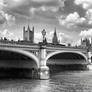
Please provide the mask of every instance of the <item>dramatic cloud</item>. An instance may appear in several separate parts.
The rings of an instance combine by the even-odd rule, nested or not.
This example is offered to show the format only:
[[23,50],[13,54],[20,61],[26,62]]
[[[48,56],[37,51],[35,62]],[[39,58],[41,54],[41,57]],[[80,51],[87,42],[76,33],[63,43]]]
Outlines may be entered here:
[[63,44],[61,43],[69,44],[67,43],[72,43],[72,37],[71,37],[68,35],[64,33],[59,32],[58,36],[59,38],[60,43]]
[[92,8],[92,0],[75,0],[75,4],[78,5],[83,5],[81,6],[85,9]]
[[42,6],[38,8],[31,7],[30,10],[30,11],[33,15],[35,12],[41,12],[39,11],[45,12],[49,12],[47,11],[53,12],[57,12],[58,11],[58,7],[50,6],[52,7],[48,6],[50,7],[46,6]]
[[6,8],[6,3],[5,5],[4,0],[0,0],[0,24],[12,25],[15,21],[15,17],[13,15],[9,14],[8,13],[4,11],[5,6]]
[[48,11],[57,12],[58,11],[58,7],[50,6],[52,7],[45,6],[41,6],[43,7],[38,8],[43,11]]
[[68,14],[70,15],[65,16],[61,16],[59,19],[59,23],[62,25],[69,26],[67,27],[73,26],[77,26],[75,25],[82,24],[84,22],[85,22],[86,19],[84,17],[80,17],[78,13],[76,12],[72,13]]
[[4,0],[4,1],[6,4],[8,8],[14,8],[20,6],[25,3],[26,4],[27,3],[26,0]]
[[92,29],[87,29],[89,30],[85,30],[81,31],[79,35],[83,38],[87,37],[88,38],[92,37]]
[[69,27],[73,26],[71,27],[85,27],[83,28],[88,27],[90,27],[88,28],[92,27],[92,9],[88,9],[85,13],[85,16],[84,17],[80,17],[80,16],[77,12],[71,13],[66,16],[65,15],[61,15],[58,19],[60,24],[65,26],[69,28]]
[[54,0],[31,0],[34,2],[40,2],[38,3],[45,2],[50,2]]
[[90,26],[91,24],[92,26],[92,0],[75,0],[75,4],[78,5],[82,5],[82,6],[86,11],[85,15],[86,21],[86,25]]
[[81,39],[78,40],[72,43],[72,46],[80,46],[81,44]]
[[[36,10],[37,11],[39,12],[40,11],[44,11],[41,13],[49,11],[54,12],[57,12],[59,8],[64,6],[64,1],[60,0],[26,0],[28,1],[24,0],[6,0],[7,9],[14,14],[18,13],[19,14],[22,16],[22,15],[29,16],[30,17],[32,12],[32,14],[34,14]],[[49,17],[50,13],[49,15],[50,12],[48,14]]]
[[[39,30],[41,30],[45,26],[49,25],[47,29],[52,29],[47,31],[47,39],[50,43],[51,41],[53,36],[53,32],[50,30],[53,30],[52,27],[57,27],[59,30],[57,34],[61,43],[67,42],[72,42],[72,38],[65,34],[68,34],[69,32],[69,30],[71,30],[70,32],[73,30],[75,30],[73,33],[74,35],[74,32],[78,34],[79,33],[75,32],[77,30],[79,30],[78,32],[83,29],[86,28],[92,27],[92,1],[90,0],[0,0],[0,23],[2,28],[0,28],[2,30],[6,28],[11,30],[16,33],[14,34],[20,34],[21,36],[21,31],[19,30],[23,28],[20,28],[25,25],[29,22],[29,25],[34,25],[41,26],[40,28],[39,26],[35,33],[35,42],[40,42],[38,41],[42,40],[42,36],[39,32]],[[5,25],[4,27],[1,25]],[[15,25],[11,25],[14,24],[15,22]],[[78,37],[74,38],[77,39],[77,38]],[[66,28],[67,27],[69,28]],[[65,33],[64,32],[65,30]]]
[[34,34],[35,43],[36,42],[37,43],[41,41],[42,43],[42,34],[37,32]]
[[7,5],[4,4],[4,0],[0,0],[0,9],[1,9]]
[[92,9],[88,9],[88,11],[86,13],[86,18],[87,18],[89,26],[91,23],[92,25]]
[[9,14],[4,12],[5,11],[0,11],[0,24],[2,24],[10,26],[15,23],[15,17]]

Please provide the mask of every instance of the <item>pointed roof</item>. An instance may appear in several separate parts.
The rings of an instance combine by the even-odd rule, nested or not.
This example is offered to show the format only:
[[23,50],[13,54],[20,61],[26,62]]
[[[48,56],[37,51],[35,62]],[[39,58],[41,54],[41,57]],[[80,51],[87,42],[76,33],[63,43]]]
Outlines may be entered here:
[[32,28],[32,31],[34,31],[34,25]]
[[55,28],[53,37],[57,39],[58,40],[57,36],[56,27]]
[[54,35],[58,36],[57,35],[56,30],[56,26],[55,28]]
[[25,25],[23,28],[23,31],[25,31]]
[[27,30],[31,31],[30,30],[30,29],[29,24]]
[[54,44],[58,44],[58,42],[59,44],[57,35],[56,31],[56,27],[55,26],[55,31],[54,32],[52,41]]

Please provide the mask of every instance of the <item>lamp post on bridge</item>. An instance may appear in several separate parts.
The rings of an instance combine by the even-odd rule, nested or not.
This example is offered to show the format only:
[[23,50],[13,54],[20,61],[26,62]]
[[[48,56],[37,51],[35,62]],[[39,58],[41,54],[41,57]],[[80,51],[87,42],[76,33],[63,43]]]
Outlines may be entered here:
[[43,42],[41,42],[45,45],[47,42],[46,37],[46,33],[45,29],[42,30]]

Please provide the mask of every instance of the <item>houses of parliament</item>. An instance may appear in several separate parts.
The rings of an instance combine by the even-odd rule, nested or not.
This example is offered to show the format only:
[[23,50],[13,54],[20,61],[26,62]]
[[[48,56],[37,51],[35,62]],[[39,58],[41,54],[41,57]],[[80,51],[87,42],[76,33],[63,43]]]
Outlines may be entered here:
[[[28,27],[26,29],[24,25],[23,30],[23,41],[30,42],[30,43],[34,43],[34,25],[31,30],[28,24]],[[92,45],[92,38],[91,40],[91,44],[89,40],[90,39],[84,38],[86,39],[81,39],[81,42],[80,47],[84,47],[83,48],[88,46],[91,45]],[[54,31],[51,44],[55,44],[54,45],[60,44],[60,42],[59,42],[56,30],[56,29],[55,27]],[[46,41],[48,44],[47,40],[46,38]],[[44,28],[43,30],[45,30]]]

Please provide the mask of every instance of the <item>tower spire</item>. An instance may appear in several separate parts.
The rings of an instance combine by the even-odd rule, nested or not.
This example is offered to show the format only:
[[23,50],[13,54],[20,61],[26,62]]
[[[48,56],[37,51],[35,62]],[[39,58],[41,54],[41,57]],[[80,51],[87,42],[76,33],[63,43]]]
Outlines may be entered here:
[[34,33],[34,27],[33,25],[32,30]]
[[29,24],[27,30],[30,31],[30,29]]
[[34,44],[34,26],[32,28],[32,34],[33,32],[32,38],[33,40],[32,40]]
[[59,44],[57,35],[56,31],[56,27],[55,26],[54,35],[53,33],[52,43],[55,44]]
[[23,28],[23,40],[25,40],[25,25]]

